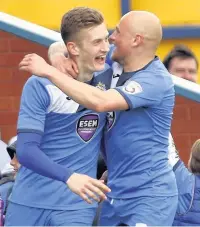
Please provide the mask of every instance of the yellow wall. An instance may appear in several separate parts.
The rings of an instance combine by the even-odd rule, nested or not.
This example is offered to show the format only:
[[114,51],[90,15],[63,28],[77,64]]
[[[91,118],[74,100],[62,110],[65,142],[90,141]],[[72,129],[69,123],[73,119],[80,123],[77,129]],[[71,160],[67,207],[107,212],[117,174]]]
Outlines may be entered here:
[[160,18],[163,25],[170,25],[191,24],[200,24],[200,0],[131,0],[132,9],[137,10],[145,10],[150,11],[154,13]]
[[70,9],[76,6],[87,6],[95,8],[100,10],[104,15],[109,29],[114,28],[119,20],[121,16],[120,4],[120,0],[0,0],[0,11],[10,14],[29,21],[55,30],[59,30],[60,24],[61,19],[64,13]]
[[[0,11],[5,12],[38,24],[54,29],[58,29],[62,15],[67,11],[72,8],[76,6],[87,6],[96,8],[103,12],[109,28],[114,28],[116,24],[120,18],[121,14],[120,4],[121,0],[0,0]],[[168,1],[160,0],[131,0],[132,9],[139,10],[147,10],[153,12],[158,15],[163,25],[169,25],[192,24],[200,24],[200,0],[166,0]]]

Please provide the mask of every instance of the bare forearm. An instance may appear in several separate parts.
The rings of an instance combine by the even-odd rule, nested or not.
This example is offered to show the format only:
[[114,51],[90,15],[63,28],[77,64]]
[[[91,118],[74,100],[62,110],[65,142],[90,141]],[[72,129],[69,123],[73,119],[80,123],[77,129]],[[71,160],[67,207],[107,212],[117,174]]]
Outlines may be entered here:
[[[93,110],[97,112],[104,112],[118,110],[126,110],[129,108],[128,104],[122,95],[118,91],[114,89],[110,89],[106,91],[102,91],[99,89],[90,85],[81,82],[74,79],[70,78],[66,72],[63,73],[49,64],[47,64],[45,60],[39,56],[35,54],[30,54],[25,56],[19,65],[19,69],[41,77],[46,77],[50,80],[59,88],[71,98],[76,102],[84,106],[89,109]],[[77,74],[76,76],[73,78],[77,78]]]
[[104,112],[103,108],[102,107],[102,103],[106,103],[106,92],[102,91],[99,89],[86,84],[75,80],[67,76],[56,69],[52,67],[48,73],[47,77],[61,90],[76,102],[86,107],[86,108],[94,110],[98,112]]

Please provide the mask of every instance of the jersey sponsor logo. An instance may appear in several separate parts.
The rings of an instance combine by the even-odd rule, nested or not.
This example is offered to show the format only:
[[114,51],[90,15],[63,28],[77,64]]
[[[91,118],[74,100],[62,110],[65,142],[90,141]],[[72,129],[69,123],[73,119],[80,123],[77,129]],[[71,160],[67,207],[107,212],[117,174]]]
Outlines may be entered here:
[[89,114],[82,116],[79,120],[77,124],[77,133],[83,141],[87,142],[91,140],[95,133],[97,128],[98,128],[99,120],[99,116],[96,114]]
[[126,93],[133,94],[141,93],[143,90],[140,84],[134,81],[130,81],[130,82],[126,84],[124,88],[123,88]]
[[115,112],[108,112],[107,115],[107,130],[110,130],[114,124],[115,120]]

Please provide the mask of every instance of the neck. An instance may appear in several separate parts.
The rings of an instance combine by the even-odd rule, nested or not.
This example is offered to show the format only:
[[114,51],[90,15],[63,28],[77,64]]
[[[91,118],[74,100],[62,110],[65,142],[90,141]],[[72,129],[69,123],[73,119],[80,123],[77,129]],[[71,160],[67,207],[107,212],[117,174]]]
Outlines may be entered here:
[[89,72],[90,71],[83,69],[85,68],[81,68],[78,64],[79,72],[77,79],[77,80],[81,82],[86,82],[91,80],[93,76],[93,73]]
[[77,77],[77,80],[81,82],[86,82],[91,80],[93,76],[93,72],[92,72],[84,67],[85,66],[84,62],[79,61],[78,59],[74,59],[72,58],[75,63],[76,63],[78,67],[79,73]]
[[[143,68],[144,67],[155,58],[155,53],[147,54],[147,52],[144,52],[140,54],[136,54],[134,53],[133,55],[129,55],[128,58],[124,59],[124,72],[131,72],[139,70]],[[143,54],[144,53],[146,54]]]

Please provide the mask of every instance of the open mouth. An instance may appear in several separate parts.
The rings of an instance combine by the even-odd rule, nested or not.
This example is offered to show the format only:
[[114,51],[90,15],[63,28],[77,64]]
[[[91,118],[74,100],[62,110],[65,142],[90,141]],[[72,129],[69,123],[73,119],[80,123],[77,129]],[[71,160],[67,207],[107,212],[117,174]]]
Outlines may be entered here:
[[99,56],[95,58],[95,61],[99,64],[105,64],[106,56]]

